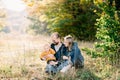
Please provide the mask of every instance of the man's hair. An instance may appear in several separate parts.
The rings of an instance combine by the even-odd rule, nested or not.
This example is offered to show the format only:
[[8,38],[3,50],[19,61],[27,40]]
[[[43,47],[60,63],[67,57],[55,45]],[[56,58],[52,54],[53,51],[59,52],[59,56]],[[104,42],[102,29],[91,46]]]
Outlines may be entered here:
[[51,36],[56,36],[56,38],[61,38],[60,34],[58,32],[54,32],[54,34],[53,32]]

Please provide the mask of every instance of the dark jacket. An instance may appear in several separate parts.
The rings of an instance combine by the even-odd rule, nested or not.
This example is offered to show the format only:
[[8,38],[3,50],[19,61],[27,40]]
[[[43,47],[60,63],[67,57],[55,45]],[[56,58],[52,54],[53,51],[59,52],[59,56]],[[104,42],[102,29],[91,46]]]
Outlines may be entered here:
[[78,44],[75,42],[73,42],[73,45],[71,51],[68,51],[67,49],[67,55],[71,57],[71,59],[73,66],[83,66],[84,64],[84,58],[81,53],[80,49],[78,48]]
[[67,56],[66,49],[65,45],[62,43],[62,44],[58,51],[57,50],[57,53],[55,49],[55,44],[51,44],[51,48],[55,50],[55,52],[56,52],[55,55],[53,56],[55,56],[57,61],[61,61],[63,58],[62,57],[63,55]]

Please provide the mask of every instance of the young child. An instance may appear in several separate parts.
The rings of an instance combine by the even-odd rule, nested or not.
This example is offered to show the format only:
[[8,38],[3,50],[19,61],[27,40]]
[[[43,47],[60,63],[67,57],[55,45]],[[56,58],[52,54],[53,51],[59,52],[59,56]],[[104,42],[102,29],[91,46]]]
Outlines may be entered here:
[[43,51],[40,55],[40,59],[48,62],[46,63],[49,64],[56,66],[55,65],[57,64],[55,56],[54,57],[55,52],[52,48],[51,49],[49,44],[45,44],[44,46],[44,50]]

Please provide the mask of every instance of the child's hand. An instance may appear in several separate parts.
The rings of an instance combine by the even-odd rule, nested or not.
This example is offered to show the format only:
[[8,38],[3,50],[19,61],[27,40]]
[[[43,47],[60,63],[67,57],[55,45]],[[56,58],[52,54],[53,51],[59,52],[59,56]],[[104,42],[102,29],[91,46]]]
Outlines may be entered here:
[[54,61],[50,61],[50,65],[54,65]]
[[48,56],[47,54],[47,57],[52,58],[55,56],[53,54],[49,54]]
[[66,60],[70,59],[66,56],[63,56],[64,61],[65,60]]
[[46,58],[43,57],[42,60],[45,61],[46,61]]
[[54,63],[57,64],[58,64],[58,60],[57,62]]
[[52,61],[50,61],[50,65],[54,65],[58,64],[58,62]]

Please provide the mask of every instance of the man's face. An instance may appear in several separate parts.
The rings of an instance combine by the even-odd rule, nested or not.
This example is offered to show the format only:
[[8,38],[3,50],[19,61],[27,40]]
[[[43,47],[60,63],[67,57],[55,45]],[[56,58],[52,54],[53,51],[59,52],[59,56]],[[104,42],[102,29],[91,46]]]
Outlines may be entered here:
[[59,43],[59,39],[55,36],[52,36],[52,42],[57,45]]

